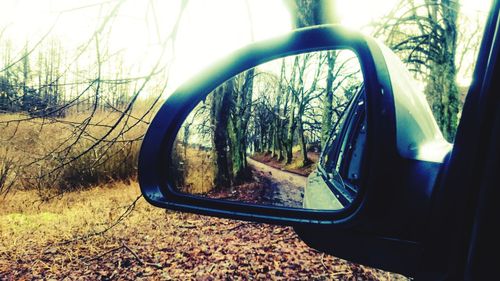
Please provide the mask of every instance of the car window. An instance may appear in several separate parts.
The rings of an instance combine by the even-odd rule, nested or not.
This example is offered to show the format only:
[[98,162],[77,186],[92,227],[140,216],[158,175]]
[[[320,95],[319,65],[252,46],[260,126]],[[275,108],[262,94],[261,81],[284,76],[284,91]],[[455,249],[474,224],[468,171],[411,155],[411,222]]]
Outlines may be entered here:
[[333,130],[320,158],[320,170],[324,175],[331,186],[332,191],[340,198],[344,205],[352,202],[357,194],[359,187],[359,182],[362,171],[362,163],[366,141],[366,104],[365,102],[366,94],[363,86],[352,98]]
[[364,152],[366,141],[366,118],[365,95],[362,93],[353,105],[356,108],[353,115],[349,121],[345,134],[345,138],[341,148],[343,155],[338,158],[343,159],[338,163],[336,168],[340,171],[340,175],[344,178],[344,183],[347,183],[350,188],[357,192],[361,172],[363,152]]

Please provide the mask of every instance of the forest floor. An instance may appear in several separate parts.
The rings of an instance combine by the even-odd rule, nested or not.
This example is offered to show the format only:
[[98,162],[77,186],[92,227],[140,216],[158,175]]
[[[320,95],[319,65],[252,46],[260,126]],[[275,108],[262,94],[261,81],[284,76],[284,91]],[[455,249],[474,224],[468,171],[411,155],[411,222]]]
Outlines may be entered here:
[[[407,280],[402,276],[358,265],[311,249],[301,241],[290,227],[253,223],[168,211],[151,206],[141,196],[137,183],[117,183],[82,191],[71,192],[47,202],[38,202],[36,193],[31,191],[18,191],[0,199],[0,280],[30,280],[34,279],[79,280],[159,280],[279,279],[354,280]],[[130,204],[136,200],[135,206]]]

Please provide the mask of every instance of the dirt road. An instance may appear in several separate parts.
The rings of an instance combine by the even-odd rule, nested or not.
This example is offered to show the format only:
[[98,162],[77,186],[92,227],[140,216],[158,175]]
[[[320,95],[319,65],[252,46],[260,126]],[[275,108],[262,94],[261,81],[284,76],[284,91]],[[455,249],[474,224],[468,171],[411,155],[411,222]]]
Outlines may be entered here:
[[279,206],[302,208],[302,202],[304,194],[304,189],[306,185],[307,177],[302,176],[277,169],[264,164],[249,158],[247,160],[249,165],[255,170],[262,179],[266,181],[266,189],[263,195],[263,203]]

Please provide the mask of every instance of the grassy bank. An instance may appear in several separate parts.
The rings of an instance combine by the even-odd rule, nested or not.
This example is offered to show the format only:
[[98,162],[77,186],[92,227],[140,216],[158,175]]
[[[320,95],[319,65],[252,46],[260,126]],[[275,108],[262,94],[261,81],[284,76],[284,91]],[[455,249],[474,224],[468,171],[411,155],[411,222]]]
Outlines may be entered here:
[[0,115],[0,192],[9,189],[21,190],[36,189],[41,197],[49,197],[54,193],[98,185],[112,181],[133,178],[137,171],[137,158],[141,139],[147,127],[144,123],[131,118],[124,118],[122,122],[115,124],[119,117],[118,113],[99,112],[93,115],[90,120],[89,114],[82,114],[60,118],[43,119],[39,118],[32,119],[28,116],[19,114],[6,114]]
[[257,161],[278,169],[298,174],[304,176],[308,176],[316,168],[316,164],[319,158],[319,153],[312,152],[308,152],[307,154],[310,161],[309,165],[304,166],[301,164],[300,155],[300,151],[295,150],[293,154],[292,162],[288,165],[284,160],[280,161],[269,152],[265,153],[257,153],[252,155],[251,158]]

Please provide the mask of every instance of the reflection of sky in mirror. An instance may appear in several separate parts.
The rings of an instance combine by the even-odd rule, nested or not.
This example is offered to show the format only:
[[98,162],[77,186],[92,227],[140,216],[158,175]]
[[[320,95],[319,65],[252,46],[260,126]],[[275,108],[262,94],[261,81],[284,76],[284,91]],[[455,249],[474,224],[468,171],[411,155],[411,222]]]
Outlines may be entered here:
[[[280,77],[282,64],[285,63],[286,74],[285,75],[286,79],[289,80],[292,74],[293,65],[296,57],[303,58],[307,55],[307,65],[302,78],[305,88],[309,88],[315,79],[318,64],[322,64],[321,70],[319,74],[319,87],[325,87],[328,66],[326,60],[326,55],[328,51],[319,51],[316,52],[294,56],[290,56],[283,59],[272,60],[272,61],[262,64],[256,67],[258,73],[264,73],[269,74],[273,77]],[[343,50],[336,50],[336,63],[333,71],[339,76],[344,76],[348,74],[354,74],[353,79],[362,80],[362,74],[360,71],[360,65],[355,53],[350,50],[345,49]]]

